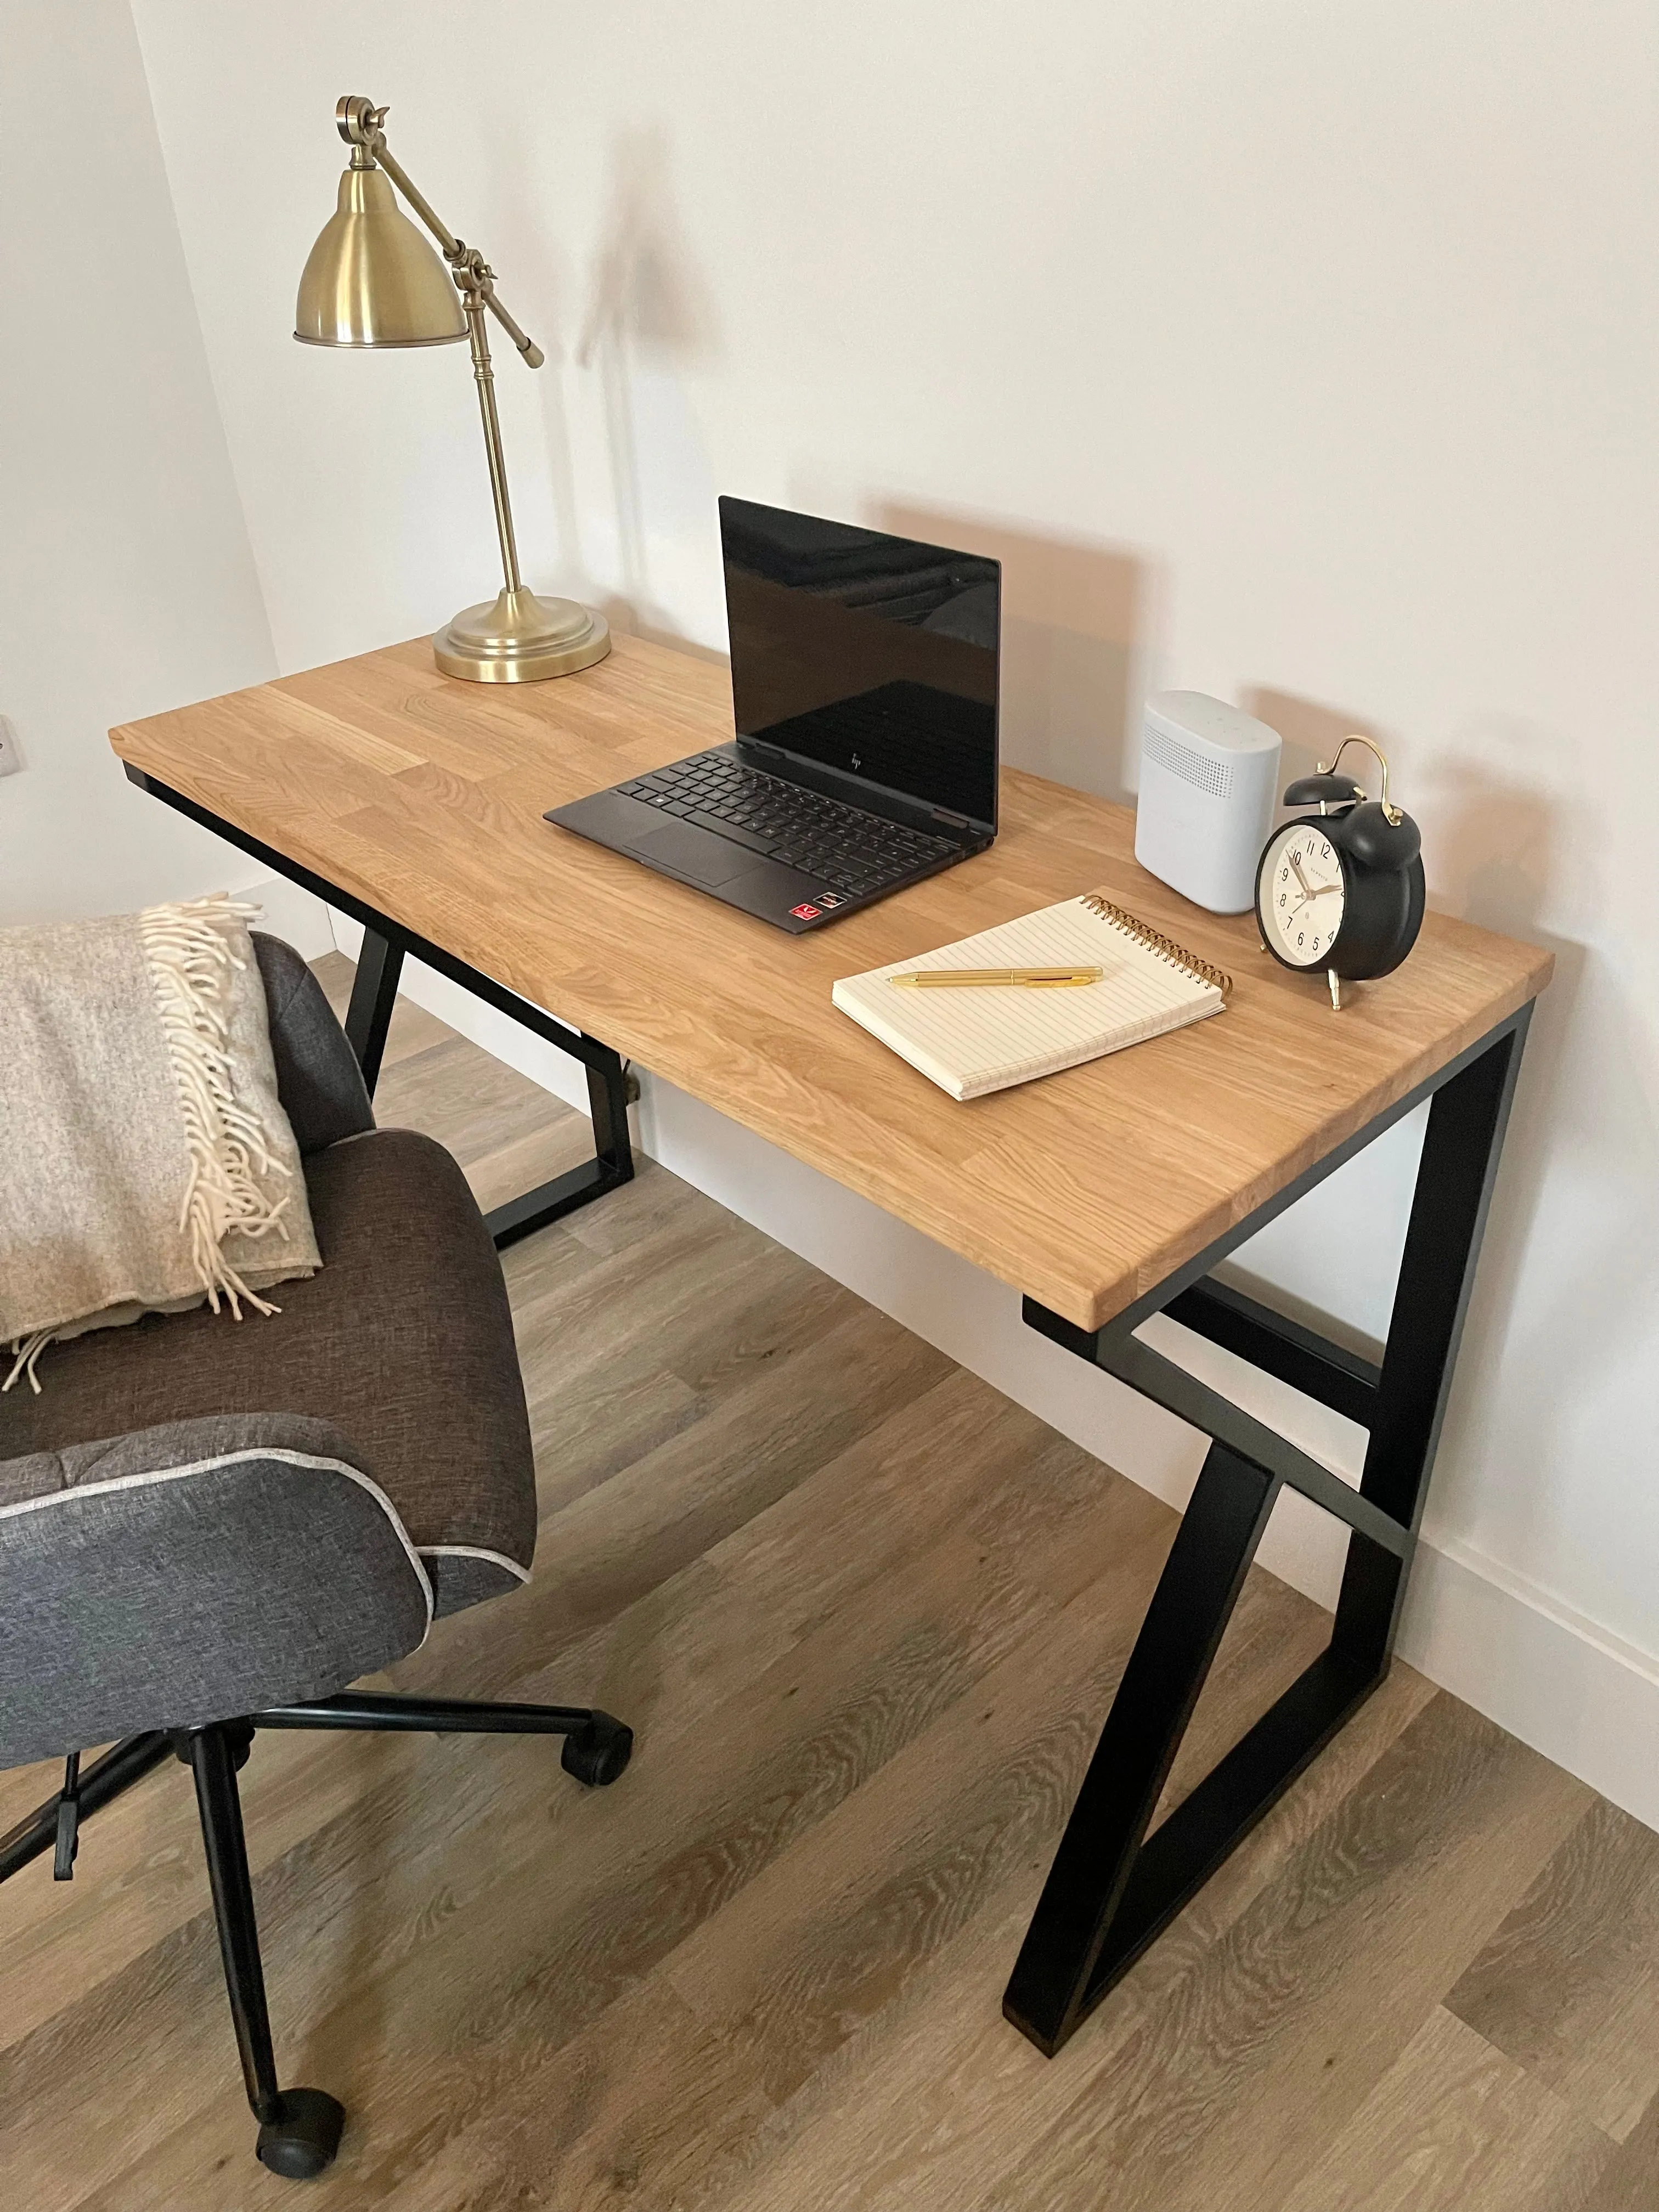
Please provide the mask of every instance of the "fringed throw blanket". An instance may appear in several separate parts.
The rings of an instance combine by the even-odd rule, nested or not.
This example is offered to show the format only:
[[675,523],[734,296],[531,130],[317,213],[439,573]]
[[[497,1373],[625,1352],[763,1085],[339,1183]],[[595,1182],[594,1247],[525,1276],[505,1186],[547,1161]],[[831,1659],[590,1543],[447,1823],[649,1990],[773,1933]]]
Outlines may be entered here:
[[257,911],[221,896],[125,916],[0,932],[0,1340],[12,1346],[0,1389],[26,1376],[38,1390],[35,1362],[53,1339],[200,1304],[276,1311],[259,1292],[320,1266],[295,1142],[277,1096],[263,987],[246,924]]

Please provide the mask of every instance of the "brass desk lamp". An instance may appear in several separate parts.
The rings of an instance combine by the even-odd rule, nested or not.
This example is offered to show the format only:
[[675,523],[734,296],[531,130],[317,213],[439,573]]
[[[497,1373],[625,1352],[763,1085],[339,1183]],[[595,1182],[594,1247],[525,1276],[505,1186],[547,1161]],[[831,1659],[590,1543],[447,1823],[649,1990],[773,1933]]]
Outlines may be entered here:
[[[337,105],[337,125],[353,152],[341,180],[336,210],[311,249],[299,284],[295,337],[302,343],[349,348],[425,346],[470,338],[506,582],[496,599],[465,609],[432,640],[438,668],[451,675],[485,682],[532,681],[572,672],[596,663],[610,652],[609,628],[603,616],[568,599],[539,600],[520,580],[494,387],[485,314],[493,313],[531,368],[542,367],[545,357],[501,304],[483,254],[451,234],[388,150],[382,126],[387,110],[361,96],[345,96]],[[436,240],[453,276],[453,287],[437,256],[397,205],[394,182]]]

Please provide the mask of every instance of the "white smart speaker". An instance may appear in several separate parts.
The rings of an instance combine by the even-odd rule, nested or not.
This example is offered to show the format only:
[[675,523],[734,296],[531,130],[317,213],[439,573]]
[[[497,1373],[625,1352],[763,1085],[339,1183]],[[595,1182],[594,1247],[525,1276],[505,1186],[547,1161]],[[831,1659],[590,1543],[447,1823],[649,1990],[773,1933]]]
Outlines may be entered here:
[[1187,898],[1214,912],[1237,914],[1253,907],[1257,862],[1273,821],[1280,766],[1281,738],[1271,727],[1233,706],[1202,693],[1170,690],[1146,701],[1134,851],[1140,864]]

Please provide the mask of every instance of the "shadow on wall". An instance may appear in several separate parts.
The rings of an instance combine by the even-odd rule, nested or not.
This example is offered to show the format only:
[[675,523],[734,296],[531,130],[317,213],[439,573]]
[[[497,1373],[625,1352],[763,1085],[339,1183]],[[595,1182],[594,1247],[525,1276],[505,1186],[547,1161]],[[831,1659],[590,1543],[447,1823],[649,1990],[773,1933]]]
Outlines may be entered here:
[[[538,185],[541,167],[530,112],[509,102],[501,108],[479,143],[482,173],[490,195],[517,218],[518,237],[511,241],[512,272],[501,280],[506,300],[546,356],[545,364],[532,379],[541,417],[557,556],[556,568],[548,568],[537,556],[530,504],[515,513],[528,580],[533,587],[568,591],[585,598],[586,581],[566,391],[568,350],[565,335],[574,318],[570,305],[576,285],[568,257],[559,240],[557,222]],[[508,458],[515,483],[529,460],[514,449]],[[504,340],[491,340],[500,353],[507,351]]]
[[[1279,732],[1283,741],[1280,793],[1294,780],[1311,775],[1333,760],[1343,739],[1352,733],[1370,738],[1388,747],[1376,728],[1363,719],[1268,687],[1252,687],[1245,691],[1241,701],[1244,709]],[[1354,747],[1344,763],[1345,774],[1350,768],[1374,794],[1376,791],[1377,765],[1370,755]],[[1399,797],[1410,811],[1409,801],[1395,791],[1395,765],[1391,762],[1391,798]],[[1275,825],[1292,812],[1280,803],[1275,810]]]
[[[1435,907],[1542,946],[1555,954],[1556,973],[1535,1009],[1468,1323],[1468,1354],[1446,1431],[1446,1463],[1456,1468],[1490,1418],[1504,1354],[1509,1402],[1501,1419],[1502,1478],[1549,1553],[1548,1531],[1574,1531],[1584,1509],[1561,1479],[1582,1451],[1583,1421],[1592,1401],[1632,1388],[1650,1353],[1656,1243],[1659,1243],[1659,1129],[1639,1065],[1626,1040],[1640,1030],[1637,1013],[1621,1003],[1615,968],[1585,946],[1540,927],[1543,907],[1562,903],[1557,878],[1583,843],[1557,799],[1521,781],[1507,766],[1465,754],[1439,767],[1425,834]],[[1504,732],[1504,761],[1524,757],[1532,733],[1516,729]],[[1551,1253],[1554,1266],[1526,1266]]]
[[1004,762],[1116,802],[1133,804],[1127,778],[1138,767],[1137,651],[1146,595],[1146,570],[1139,559],[1120,550],[1035,535],[978,518],[886,500],[878,505],[871,520],[875,528],[999,560],[1002,564],[1001,744]]
[[[649,568],[647,501],[636,401],[642,373],[672,373],[718,353],[719,341],[712,295],[702,276],[672,193],[667,134],[655,128],[621,131],[611,143],[607,207],[590,274],[587,301],[575,351],[576,365],[597,374],[612,491],[621,590],[603,604],[608,619],[621,629],[683,643],[669,615],[653,599]],[[682,434],[691,426],[688,410],[677,413]],[[708,474],[697,455],[699,480]]]
[[[1565,877],[1585,841],[1557,796],[1521,773],[1529,750],[1559,754],[1558,735],[1512,727],[1436,765],[1421,783],[1401,776],[1396,795],[1423,824],[1431,908],[1547,948],[1556,957],[1555,974],[1534,1012],[1469,1311],[1431,1517],[1483,1536],[1479,1510],[1460,1510],[1458,1487],[1480,1467],[1503,1486],[1505,1526],[1531,1525],[1531,1562],[1549,1558],[1553,1534],[1565,1540],[1585,1510],[1564,1483],[1564,1473],[1582,1454],[1582,1427],[1590,1404],[1628,1389],[1643,1361],[1659,1228],[1659,1131],[1637,1060],[1624,1041],[1633,1032],[1612,964],[1540,926],[1543,912],[1574,903]],[[1244,703],[1285,738],[1285,781],[1330,758],[1344,734],[1375,732],[1364,719],[1279,691],[1257,687]]]

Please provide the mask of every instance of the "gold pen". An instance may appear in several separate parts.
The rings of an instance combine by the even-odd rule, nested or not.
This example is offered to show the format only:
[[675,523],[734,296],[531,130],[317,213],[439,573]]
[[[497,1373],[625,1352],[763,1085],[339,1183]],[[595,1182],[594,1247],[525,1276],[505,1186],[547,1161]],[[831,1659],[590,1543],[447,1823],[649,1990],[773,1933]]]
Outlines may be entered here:
[[1010,985],[1038,988],[1059,988],[1087,985],[1102,980],[1104,970],[1097,966],[921,970],[890,975],[886,979],[892,985],[915,988],[942,988]]

